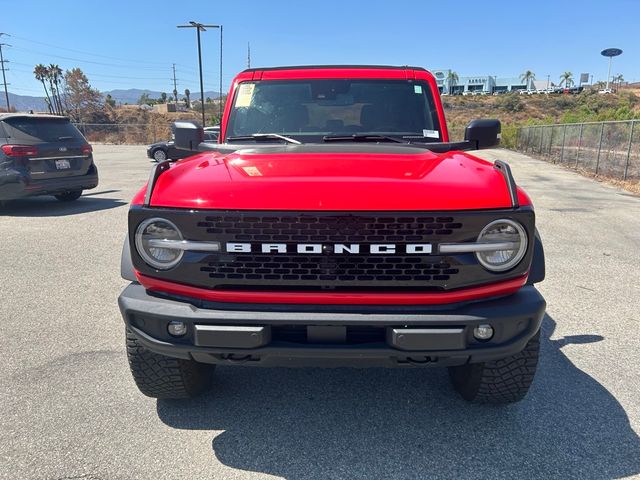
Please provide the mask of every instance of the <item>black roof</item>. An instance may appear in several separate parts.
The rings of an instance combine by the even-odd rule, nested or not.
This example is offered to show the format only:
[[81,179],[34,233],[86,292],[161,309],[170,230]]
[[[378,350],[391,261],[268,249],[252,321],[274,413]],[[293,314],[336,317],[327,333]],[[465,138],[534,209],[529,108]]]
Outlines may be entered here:
[[296,66],[263,67],[245,69],[243,72],[265,71],[278,70],[308,69],[378,69],[401,70],[409,69],[414,70],[421,70],[426,71],[426,69],[422,67],[410,66],[400,66],[378,65],[300,65]]

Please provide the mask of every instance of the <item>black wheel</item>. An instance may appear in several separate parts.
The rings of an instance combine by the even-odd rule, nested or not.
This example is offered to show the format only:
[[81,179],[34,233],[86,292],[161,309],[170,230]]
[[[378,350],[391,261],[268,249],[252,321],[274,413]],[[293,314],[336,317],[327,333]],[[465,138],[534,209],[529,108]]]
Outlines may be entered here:
[[529,341],[522,351],[512,356],[497,360],[483,363],[471,364],[449,368],[450,377],[454,387],[466,400],[483,403],[512,403],[522,400],[527,393],[533,381],[539,357],[540,333],[539,331]]
[[215,366],[203,364],[190,360],[186,360],[163,356],[150,351],[143,347],[128,328],[126,334],[127,354],[130,368],[136,385],[143,394],[150,397],[168,399],[181,399],[194,397],[209,388],[212,380],[212,371]]
[[70,191],[55,195],[55,198],[60,201],[64,202],[68,202],[77,200],[82,194],[82,190],[73,190],[75,191]]
[[161,149],[158,149],[154,151],[153,156],[154,160],[158,162],[161,162],[166,160],[167,159],[167,155],[165,151]]

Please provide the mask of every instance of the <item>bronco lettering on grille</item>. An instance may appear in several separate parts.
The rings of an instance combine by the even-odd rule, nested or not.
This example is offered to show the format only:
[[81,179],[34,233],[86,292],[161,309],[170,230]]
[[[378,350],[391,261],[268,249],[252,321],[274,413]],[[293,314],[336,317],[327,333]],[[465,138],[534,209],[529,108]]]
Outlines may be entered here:
[[311,243],[297,244],[275,243],[260,243],[260,244],[227,242],[226,245],[226,252],[231,253],[246,253],[259,252],[265,254],[284,254],[288,253],[309,254],[321,254],[325,253],[342,254],[358,254],[362,253],[377,254],[397,254],[401,253],[410,254],[423,255],[432,253],[432,244],[407,244],[403,245],[389,244],[371,244],[367,245],[353,244],[321,244]]

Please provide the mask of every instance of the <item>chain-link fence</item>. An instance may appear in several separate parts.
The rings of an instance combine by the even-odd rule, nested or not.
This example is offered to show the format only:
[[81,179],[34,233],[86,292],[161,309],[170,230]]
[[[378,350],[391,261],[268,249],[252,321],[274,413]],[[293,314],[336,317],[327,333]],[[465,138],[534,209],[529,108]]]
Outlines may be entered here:
[[127,124],[129,123],[112,124],[75,123],[76,126],[90,143],[125,144],[150,144],[158,141],[169,140],[171,137],[171,124],[166,123],[146,124]]
[[640,120],[590,123],[546,125],[523,127],[519,128],[517,138],[517,150],[545,158],[550,161],[593,173],[625,180],[640,180]]

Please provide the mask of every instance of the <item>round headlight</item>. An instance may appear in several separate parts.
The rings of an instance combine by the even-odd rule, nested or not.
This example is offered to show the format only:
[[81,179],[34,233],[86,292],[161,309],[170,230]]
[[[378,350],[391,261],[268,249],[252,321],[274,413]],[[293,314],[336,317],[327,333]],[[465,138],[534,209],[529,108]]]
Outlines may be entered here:
[[498,272],[509,270],[520,262],[526,253],[527,245],[527,235],[522,225],[517,222],[506,219],[500,219],[490,223],[483,229],[478,238],[477,242],[482,244],[495,245],[497,249],[489,249],[476,252],[476,257],[483,267],[489,270]]
[[165,240],[175,240],[179,241],[183,240],[182,235],[176,226],[171,222],[165,219],[159,218],[152,218],[144,221],[138,226],[135,236],[135,244],[138,252],[145,262],[154,268],[161,270],[166,270],[171,268],[179,263],[183,255],[183,251],[178,249],[168,248],[161,246],[161,242]]

